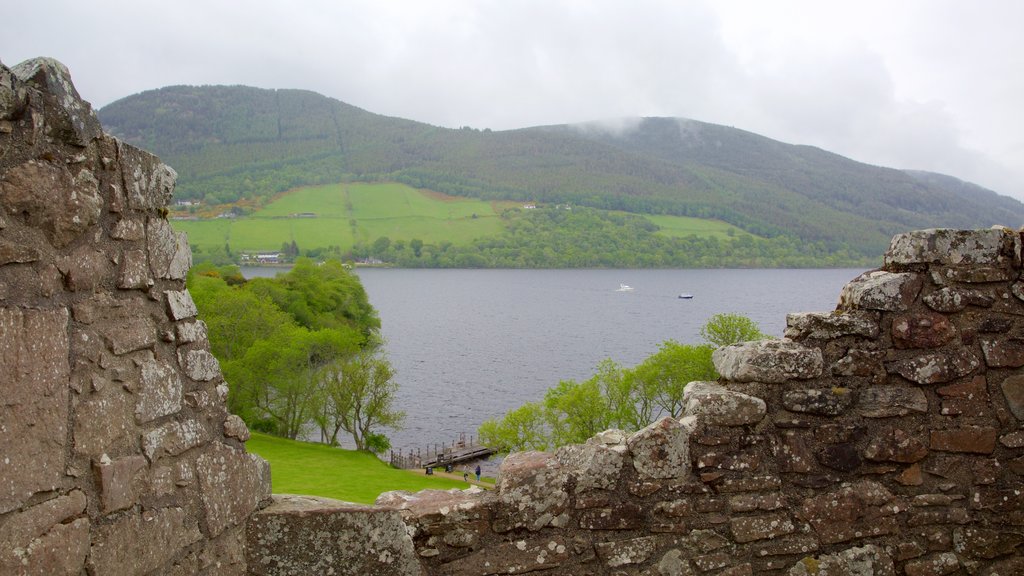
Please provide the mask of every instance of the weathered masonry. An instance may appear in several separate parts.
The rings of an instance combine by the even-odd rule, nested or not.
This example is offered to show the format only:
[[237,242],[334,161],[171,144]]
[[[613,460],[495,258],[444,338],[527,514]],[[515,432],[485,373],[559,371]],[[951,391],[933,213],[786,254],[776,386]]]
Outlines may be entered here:
[[850,281],[833,312],[789,315],[785,339],[723,347],[714,356],[722,380],[689,384],[683,418],[664,419],[633,435],[609,430],[581,445],[508,457],[495,492],[385,493],[372,508],[308,497],[270,496],[267,465],[244,451],[245,425],[225,411],[224,384],[182,280],[191,260],[187,245],[160,216],[171,195],[175,174],[157,159],[103,134],[88,104],[78,97],[62,64],[38,59],[10,69],[0,66],[0,574],[137,575],[231,574],[474,575],[539,573],[575,575],[947,575],[1024,575],[1024,289],[1021,235],[1012,229],[919,231],[895,236],[882,268]]

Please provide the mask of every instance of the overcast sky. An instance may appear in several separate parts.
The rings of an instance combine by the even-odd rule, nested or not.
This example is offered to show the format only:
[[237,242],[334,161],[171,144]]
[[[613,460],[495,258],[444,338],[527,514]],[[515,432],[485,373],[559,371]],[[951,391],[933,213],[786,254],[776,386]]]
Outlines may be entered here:
[[644,116],[677,116],[738,127],[786,142],[815,145],[871,164],[944,172],[1024,200],[1024,2],[1017,0],[866,0],[839,2],[820,0],[434,0],[317,0],[265,1],[35,0],[6,3],[0,35],[0,61],[9,66],[35,56],[53,56],[68,65],[80,94],[97,108],[137,92],[177,84],[241,84],[260,87],[309,89],[377,113],[445,126],[501,129]]

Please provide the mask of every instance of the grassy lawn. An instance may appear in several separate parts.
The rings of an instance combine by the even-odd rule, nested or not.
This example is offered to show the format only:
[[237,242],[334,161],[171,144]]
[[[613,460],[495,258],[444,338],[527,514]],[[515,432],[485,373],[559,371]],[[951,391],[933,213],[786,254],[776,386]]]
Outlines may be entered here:
[[736,236],[748,233],[727,223],[720,221],[678,216],[658,215],[646,215],[645,217],[660,227],[659,234],[674,237],[685,237],[691,235],[695,235],[699,237],[717,237],[721,240],[727,240],[733,237],[728,235],[731,229]]
[[266,459],[271,465],[272,489],[274,493],[314,495],[363,504],[372,504],[380,493],[394,490],[408,490],[466,488],[465,482],[421,475],[414,472],[392,468],[371,454],[334,448],[321,444],[298,442],[254,432],[246,445],[248,450]]

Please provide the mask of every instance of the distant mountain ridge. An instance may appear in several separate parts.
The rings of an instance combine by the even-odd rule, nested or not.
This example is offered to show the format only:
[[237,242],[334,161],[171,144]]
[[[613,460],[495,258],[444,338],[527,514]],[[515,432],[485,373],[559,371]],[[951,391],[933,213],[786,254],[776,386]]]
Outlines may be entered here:
[[938,227],[975,228],[1001,224],[1015,227],[1024,224],[1024,203],[945,175],[871,166],[814,147],[786,144],[739,129],[678,118],[641,118],[611,128],[599,123],[546,126],[504,131],[442,128],[410,120],[381,116],[307,90],[264,90],[241,86],[175,86],[129,96],[98,110],[105,130],[159,155],[179,172],[178,196],[223,203],[243,197],[266,196],[298,186],[350,180],[392,180],[445,193],[472,197],[574,204],[646,214],[670,214],[720,219],[765,238],[786,235],[870,256],[881,254],[893,234],[911,229]]

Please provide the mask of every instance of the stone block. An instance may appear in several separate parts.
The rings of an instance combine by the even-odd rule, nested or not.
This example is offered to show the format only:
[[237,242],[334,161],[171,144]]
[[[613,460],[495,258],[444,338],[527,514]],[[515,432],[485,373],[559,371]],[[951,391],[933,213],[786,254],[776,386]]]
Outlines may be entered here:
[[151,360],[142,364],[141,369],[140,387],[138,391],[138,399],[135,412],[137,423],[144,424],[163,416],[176,413],[182,408],[182,383],[178,373],[174,367],[162,361]]
[[201,499],[205,513],[207,533],[211,536],[217,536],[227,528],[241,523],[258,508],[261,502],[270,497],[270,484],[269,465],[259,456],[235,449],[218,442],[212,442],[196,460],[196,471],[198,475]]
[[220,377],[220,368],[219,363],[212,353],[204,349],[194,349],[188,350],[183,348],[178,351],[179,364],[187,376],[193,380],[201,382],[206,382],[214,380]]
[[850,443],[842,443],[840,444],[830,445],[820,448],[816,454],[816,457],[819,463],[826,467],[845,472],[850,472],[857,469],[862,464],[862,460],[858,451],[854,444]]
[[854,484],[845,486],[832,492],[827,492],[805,499],[799,511],[799,517],[810,524],[821,541],[826,544],[834,544],[855,539],[898,533],[899,529],[892,504],[893,496],[885,487],[873,481],[861,480]]
[[915,387],[878,386],[864,389],[860,392],[857,412],[867,418],[883,418],[907,415],[913,413],[926,413],[928,409],[928,401],[923,391]]
[[973,290],[956,287],[943,287],[943,288],[927,295],[923,298],[923,302],[931,309],[945,314],[949,314],[961,311],[970,306],[975,306],[985,308],[991,308],[994,302],[993,298],[977,290]]
[[[500,574],[520,574],[530,572],[556,569],[571,558],[571,549],[562,536],[532,540],[518,540],[495,545],[445,564],[442,568],[442,573],[454,575],[463,574],[473,574],[485,576],[492,576]],[[392,572],[380,572],[381,576],[420,574],[418,572]],[[361,572],[370,576],[376,573]],[[348,572],[353,575],[358,573]]]
[[173,320],[182,320],[194,317],[199,313],[190,295],[186,289],[181,291],[169,291],[165,292],[167,300],[168,311]]
[[66,66],[53,58],[34,58],[19,64],[11,69],[15,77],[42,93],[51,95],[56,106],[50,109],[58,118],[50,119],[54,124],[54,132],[65,137],[64,142],[80,147],[84,147],[94,140],[102,136],[102,129],[94,111],[89,103],[81,99],[71,80],[71,75]]
[[941,430],[932,430],[930,444],[933,450],[952,452],[961,452],[983,454],[990,454],[994,451],[999,430],[991,427],[977,426],[966,426],[957,429]]
[[827,389],[807,389],[791,390],[784,393],[783,398],[783,406],[791,412],[806,413],[827,416],[835,416],[843,414],[853,405],[854,398],[849,388],[834,387]]
[[113,276],[114,270],[113,263],[109,256],[89,245],[84,245],[76,248],[68,255],[58,261],[58,266],[64,277],[67,289],[73,292],[98,292]]
[[579,494],[590,490],[613,490],[617,485],[625,460],[627,450],[624,443],[610,446],[595,442],[589,441],[582,445],[571,445],[560,448],[556,453],[556,458],[570,475],[576,478],[575,492]]
[[792,313],[786,315],[786,324],[785,337],[794,340],[812,339],[821,340],[831,340],[846,336],[855,336],[871,339],[877,338],[880,334],[878,313],[867,311],[849,311],[847,312],[815,313]]
[[887,370],[915,383],[925,385],[943,383],[971,374],[981,366],[980,360],[968,348],[962,348],[947,352],[940,352],[920,355],[915,357],[893,362],[886,366]]
[[665,417],[630,436],[626,442],[633,459],[633,466],[641,480],[676,479],[683,479],[690,476],[690,464],[688,430],[677,420]]
[[928,445],[921,439],[898,428],[887,433],[875,435],[864,449],[864,456],[867,460],[887,462],[910,463],[918,462],[926,457],[929,452]]
[[584,510],[580,513],[578,522],[580,529],[591,530],[630,530],[639,528],[643,525],[644,513],[640,506],[630,503],[624,503],[605,508],[593,508]]
[[823,361],[821,350],[817,348],[807,348],[789,339],[756,341],[736,344],[716,349],[712,356],[714,365],[724,379],[735,382],[749,382],[780,383],[795,379],[811,379],[822,375]]
[[1018,368],[1024,366],[1024,339],[1014,338],[999,338],[995,339],[983,338],[980,341],[982,349],[987,365],[992,368],[999,368],[1003,367],[1012,368]]
[[816,558],[807,557],[798,562],[787,572],[787,576],[896,576],[893,559],[880,547],[873,544],[861,547],[854,547],[835,554],[822,555]]
[[898,315],[892,319],[891,332],[894,346],[898,349],[909,349],[938,348],[953,340],[957,333],[955,327],[944,315],[933,312],[918,312]]
[[916,299],[924,283],[919,275],[910,273],[897,273],[881,271],[869,271],[859,276],[846,285],[840,293],[838,309],[843,310],[872,310],[894,312],[905,312]]
[[627,565],[634,565],[646,562],[659,547],[659,541],[657,537],[648,536],[637,538],[598,543],[595,547],[598,557],[609,567],[614,568]]
[[728,389],[714,382],[697,381],[688,383],[683,392],[684,416],[696,416],[698,421],[705,425],[738,426],[751,425],[759,422],[766,416],[766,404],[762,399]]
[[167,221],[161,218],[150,218],[147,223],[146,234],[150,265],[153,276],[163,279],[183,280],[192,264],[191,253],[185,232],[175,232]]
[[245,554],[250,576],[322,574],[377,576],[417,576],[424,573],[416,556],[413,543],[399,512],[395,510],[363,506],[318,497],[275,495],[273,504],[252,516],[247,525]]
[[145,289],[153,285],[154,281],[150,273],[147,261],[146,253],[141,250],[130,250],[123,253],[117,287],[123,289]]
[[183,344],[201,342],[205,342],[208,337],[208,330],[204,321],[197,320],[178,323],[176,327],[176,336],[178,341]]
[[86,512],[86,497],[81,491],[75,490],[66,495],[59,496],[10,515],[0,527],[0,574],[76,575],[82,572],[89,547],[89,519],[76,517]]
[[904,569],[906,576],[941,576],[958,573],[960,569],[960,564],[955,554],[950,552],[945,552],[919,559],[911,560],[905,564]]
[[68,327],[69,315],[67,309],[47,310],[25,310],[0,307],[0,409],[0,514],[16,509],[35,493],[56,490],[61,484],[64,473],[68,415],[69,347]]
[[157,572],[169,564],[188,546],[199,541],[203,538],[195,519],[183,508],[171,507],[123,515],[112,523],[94,526],[88,565],[91,574],[143,575]]
[[146,468],[147,463],[144,457],[140,455],[133,455],[111,460],[105,457],[94,463],[94,469],[100,496],[100,508],[104,514],[128,508],[136,504],[141,490],[139,486],[140,472]]
[[181,421],[169,421],[151,430],[143,435],[142,440],[143,453],[152,464],[165,454],[174,456],[209,442],[212,438],[210,432],[197,420],[193,418],[188,418]]
[[830,370],[834,376],[854,376],[870,378],[872,382],[878,384],[883,382],[886,378],[886,372],[882,362],[886,353],[882,351],[857,349],[849,349],[845,355],[834,363]]
[[512,453],[504,459],[499,469],[498,494],[494,515],[493,528],[494,532],[503,533],[518,528],[525,528],[530,531],[536,531],[552,523],[563,524],[568,521],[568,512],[569,495],[566,489],[568,474],[561,464],[549,453],[539,452]]
[[1024,375],[1013,375],[1006,378],[1001,382],[1000,387],[1002,391],[1008,407],[1018,421],[1024,422]]
[[736,542],[743,543],[766,539],[772,539],[795,532],[797,527],[788,515],[783,513],[776,513],[757,516],[746,516],[732,517],[729,522],[732,535]]
[[30,160],[7,171],[0,181],[0,208],[11,214],[22,214],[28,226],[41,230],[52,245],[58,249],[69,245],[99,220],[103,204],[96,179],[85,169],[75,176],[65,165],[39,160]]
[[177,175],[175,171],[163,163],[155,156],[116,139],[117,155],[122,167],[123,185],[127,203],[127,208],[141,211],[154,210],[167,206],[172,196]]
[[968,267],[973,266],[1020,267],[1020,255],[1021,241],[1019,235],[1008,228],[995,227],[990,229],[974,230],[940,229],[931,229],[914,231],[894,236],[884,258],[886,266],[896,265],[933,264]]
[[118,240],[129,241],[137,241],[145,238],[145,228],[144,223],[140,218],[130,217],[124,217],[118,221],[111,232],[111,238]]

